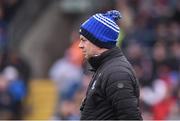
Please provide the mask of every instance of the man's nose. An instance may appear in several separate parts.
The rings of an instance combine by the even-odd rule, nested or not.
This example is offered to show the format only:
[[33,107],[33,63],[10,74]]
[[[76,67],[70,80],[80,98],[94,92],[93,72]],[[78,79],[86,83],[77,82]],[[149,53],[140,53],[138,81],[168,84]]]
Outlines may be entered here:
[[78,46],[79,48],[83,48],[83,45],[81,41],[80,41]]

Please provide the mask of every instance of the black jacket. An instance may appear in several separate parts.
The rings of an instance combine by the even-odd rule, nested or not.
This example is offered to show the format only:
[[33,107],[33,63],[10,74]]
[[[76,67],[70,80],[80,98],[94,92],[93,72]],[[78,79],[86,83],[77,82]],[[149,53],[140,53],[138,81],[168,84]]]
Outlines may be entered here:
[[89,62],[93,68],[95,72],[89,85],[86,95],[86,97],[82,103],[81,108],[81,120],[115,120],[117,119],[122,120],[133,119],[140,120],[142,119],[139,107],[139,85],[137,80],[134,74],[132,67],[123,54],[120,49],[116,47],[107,51],[106,51],[100,55],[100,56],[89,59]]

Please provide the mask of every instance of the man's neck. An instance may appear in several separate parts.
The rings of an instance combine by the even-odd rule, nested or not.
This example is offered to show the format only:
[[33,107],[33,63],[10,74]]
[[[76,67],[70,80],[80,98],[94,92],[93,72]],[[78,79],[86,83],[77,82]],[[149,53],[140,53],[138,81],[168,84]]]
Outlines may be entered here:
[[95,54],[95,56],[99,56],[100,55],[109,49],[103,48],[102,48],[98,50],[97,54]]

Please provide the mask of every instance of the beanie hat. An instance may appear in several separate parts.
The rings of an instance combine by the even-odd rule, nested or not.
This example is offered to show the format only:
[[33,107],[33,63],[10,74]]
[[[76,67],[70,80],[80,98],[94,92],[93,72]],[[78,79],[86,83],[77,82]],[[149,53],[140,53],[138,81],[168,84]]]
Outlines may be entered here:
[[91,17],[81,25],[80,30],[79,29],[80,34],[87,38],[88,40],[97,46],[101,48],[105,48],[109,49],[115,47],[116,45],[116,44],[120,29],[118,25],[116,23],[117,20],[122,18],[122,17],[119,11],[113,10],[111,10],[104,14],[102,13],[98,13],[94,15]]

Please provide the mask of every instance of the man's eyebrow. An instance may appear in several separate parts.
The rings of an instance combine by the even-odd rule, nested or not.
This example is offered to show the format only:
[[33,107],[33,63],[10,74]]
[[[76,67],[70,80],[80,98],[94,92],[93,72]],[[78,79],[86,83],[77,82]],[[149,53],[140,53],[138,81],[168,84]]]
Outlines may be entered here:
[[88,39],[82,38],[80,38],[81,40],[86,41]]

